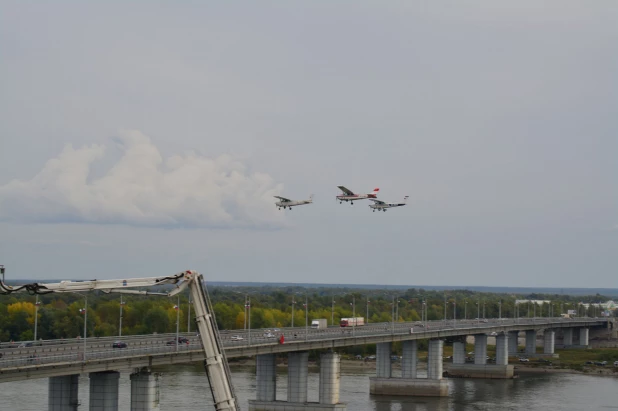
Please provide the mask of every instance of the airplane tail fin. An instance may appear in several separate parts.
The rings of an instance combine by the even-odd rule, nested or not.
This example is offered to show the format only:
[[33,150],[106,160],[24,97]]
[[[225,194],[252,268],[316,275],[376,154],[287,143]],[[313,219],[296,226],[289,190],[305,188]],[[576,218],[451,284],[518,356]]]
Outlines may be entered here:
[[407,199],[408,201],[409,196],[406,195],[404,198],[403,204],[404,203],[405,204],[407,204]]
[[310,194],[309,197],[309,201],[312,202],[313,200],[314,194]]
[[373,192],[369,194],[376,194],[377,196],[377,192],[378,193],[380,189],[378,188],[374,188]]

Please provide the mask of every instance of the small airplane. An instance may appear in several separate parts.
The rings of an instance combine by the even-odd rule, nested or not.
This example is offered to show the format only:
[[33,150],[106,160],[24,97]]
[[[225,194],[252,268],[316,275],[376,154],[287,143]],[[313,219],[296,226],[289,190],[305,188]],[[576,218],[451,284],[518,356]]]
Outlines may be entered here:
[[377,198],[377,194],[380,188],[375,188],[372,193],[364,194],[355,194],[350,190],[343,186],[339,186],[337,187],[344,193],[336,196],[336,199],[340,201],[340,205],[343,201],[350,202],[353,206],[353,201],[357,200],[366,199],[373,199]]
[[291,210],[293,206],[298,206],[312,203],[313,195],[314,194],[311,194],[308,200],[290,200],[290,199],[278,196],[273,196],[276,198],[280,200],[275,203],[275,204],[279,209],[280,210],[281,208],[285,209],[286,207],[290,209]]
[[373,212],[377,211],[376,210],[376,208],[379,212],[381,210],[385,212],[387,211],[387,208],[391,208],[395,207],[404,206],[407,204],[407,200],[410,196],[405,196],[403,202],[404,203],[386,203],[386,202],[371,198],[369,199],[375,203],[371,205],[368,206],[373,209]]

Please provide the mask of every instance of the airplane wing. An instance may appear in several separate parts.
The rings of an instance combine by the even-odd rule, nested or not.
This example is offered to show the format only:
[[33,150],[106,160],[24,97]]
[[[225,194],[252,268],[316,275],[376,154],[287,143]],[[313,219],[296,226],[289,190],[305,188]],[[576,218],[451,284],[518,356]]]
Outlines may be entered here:
[[374,202],[374,203],[382,205],[383,204],[385,204],[385,202],[383,201],[371,198],[368,199]]
[[283,197],[277,196],[273,196],[276,198],[282,201],[283,202],[291,202],[291,200]]
[[351,195],[350,196],[355,194],[350,190],[343,186],[338,186],[338,187],[341,191],[347,195]]

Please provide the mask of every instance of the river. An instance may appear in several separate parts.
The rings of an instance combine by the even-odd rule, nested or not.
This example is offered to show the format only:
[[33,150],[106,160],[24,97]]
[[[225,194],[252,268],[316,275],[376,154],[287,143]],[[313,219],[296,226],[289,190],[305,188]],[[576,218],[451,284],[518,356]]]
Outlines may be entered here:
[[[487,380],[455,379],[449,380],[450,397],[444,398],[410,398],[370,396],[368,377],[375,374],[374,370],[342,371],[340,398],[342,402],[347,402],[349,411],[395,411],[472,410],[565,410],[582,411],[618,409],[618,378],[560,373],[522,374],[520,378],[512,380]],[[196,365],[184,365],[161,369],[160,407],[162,411],[171,410],[194,411],[213,410],[206,378],[202,368]],[[43,411],[47,409],[48,379],[41,379],[0,384],[0,411]],[[255,385],[254,368],[232,369],[235,388],[243,410],[248,410],[247,400],[255,397]],[[119,409],[128,411],[130,407],[130,382],[128,373],[121,373]],[[80,377],[79,398],[81,403],[80,410],[88,410],[89,379],[85,375]],[[318,391],[319,373],[309,372],[309,401],[318,401]],[[277,388],[277,398],[286,399],[287,374],[284,369],[278,371]]]

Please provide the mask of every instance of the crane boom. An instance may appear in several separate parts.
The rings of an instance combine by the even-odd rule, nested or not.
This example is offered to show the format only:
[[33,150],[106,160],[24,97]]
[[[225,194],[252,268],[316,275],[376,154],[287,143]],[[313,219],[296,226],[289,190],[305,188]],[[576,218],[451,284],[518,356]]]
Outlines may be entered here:
[[[214,312],[201,274],[191,269],[171,276],[161,277],[132,278],[112,280],[64,281],[57,283],[35,283],[16,286],[10,286],[0,281],[0,295],[18,292],[27,292],[31,294],[63,293],[72,292],[86,292],[96,290],[107,292],[154,294],[162,294],[171,297],[189,287],[193,302],[198,330],[205,356],[204,365],[213,397],[214,404],[216,411],[241,411],[232,385],[231,374],[218,332]],[[176,287],[168,293],[155,293],[127,289],[135,287],[147,287],[165,284],[172,284]]]

